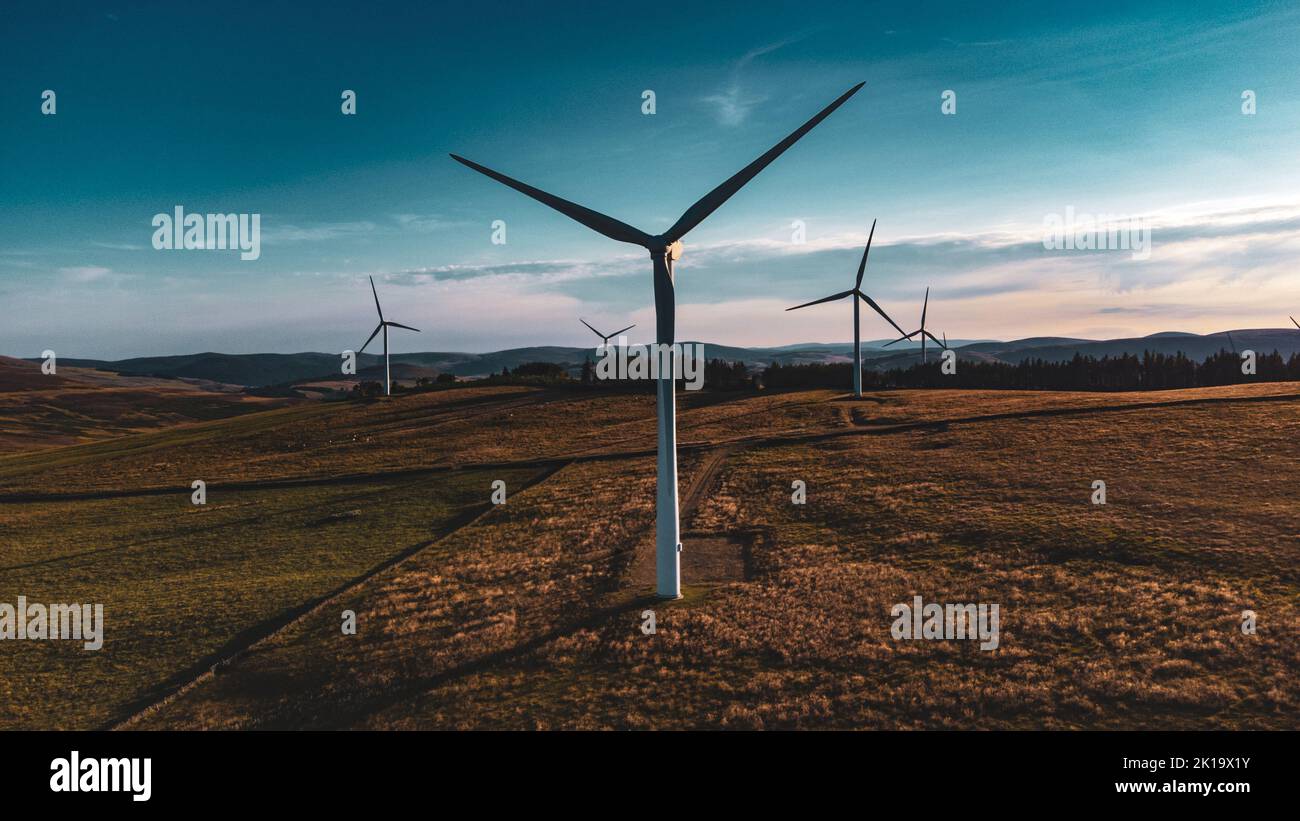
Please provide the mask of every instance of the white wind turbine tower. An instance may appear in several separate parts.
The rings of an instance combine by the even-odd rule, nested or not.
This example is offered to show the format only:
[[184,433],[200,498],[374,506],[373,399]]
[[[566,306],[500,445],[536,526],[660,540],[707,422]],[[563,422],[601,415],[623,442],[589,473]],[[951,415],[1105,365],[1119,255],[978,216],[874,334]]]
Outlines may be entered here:
[[856,398],[862,398],[861,381],[860,308],[859,299],[864,301],[895,328],[901,335],[905,332],[883,310],[877,303],[861,290],[862,283],[876,223],[874,219],[853,288],[830,296],[787,309],[791,311],[810,306],[849,297],[853,298],[854,343],[853,392]]
[[[556,210],[595,231],[614,240],[640,246],[648,250],[652,261],[656,311],[656,344],[671,346],[675,340],[675,298],[674,265],[681,258],[683,237],[711,214],[768,165],[857,92],[866,83],[859,83],[836,99],[787,137],[696,202],[664,234],[652,235],[613,218],[533,187],[454,154],[453,159]],[[680,554],[675,431],[675,368],[660,369],[657,388],[657,414],[658,432],[656,546],[658,595],[665,598],[678,598],[680,594]]]
[[358,352],[359,356],[382,329],[383,335],[385,375],[385,394],[391,396],[391,375],[389,359],[388,330],[389,326],[420,332],[418,329],[395,322],[385,321],[372,277],[369,278],[379,318],[379,324]]

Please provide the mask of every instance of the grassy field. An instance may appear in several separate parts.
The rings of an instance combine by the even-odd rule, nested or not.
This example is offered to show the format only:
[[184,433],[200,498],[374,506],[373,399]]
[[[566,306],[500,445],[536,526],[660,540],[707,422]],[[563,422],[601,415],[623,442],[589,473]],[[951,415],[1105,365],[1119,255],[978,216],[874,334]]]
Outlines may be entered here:
[[0,649],[0,728],[95,728],[155,700],[293,611],[354,581],[385,562],[428,543],[487,506],[492,480],[526,483],[537,471],[510,470],[491,473],[459,472],[443,476],[358,483],[334,483],[261,491],[228,491],[210,486],[207,506],[192,506],[187,488],[169,495],[3,505],[5,539],[0,544],[0,573],[5,601],[13,604],[19,594],[41,603],[103,603],[106,639],[101,651],[85,651],[79,642],[5,641]]
[[[284,409],[214,424],[211,431],[166,432],[9,460],[0,476],[7,492],[32,492],[30,461],[75,478],[72,487],[103,494],[109,478],[136,474],[150,460],[186,465],[256,486],[230,493],[274,512],[229,510],[225,533],[186,531],[180,523],[220,512],[188,510],[187,494],[2,503],[33,518],[5,561],[10,566],[81,543],[75,529],[156,547],[88,555],[78,570],[130,609],[156,614],[164,593],[198,603],[245,597],[245,576],[270,590],[257,617],[211,625],[208,647],[252,647],[178,696],[140,714],[128,726],[145,728],[832,727],[892,728],[1299,727],[1300,509],[1299,385],[1276,384],[1162,393],[1108,394],[923,391],[881,393],[856,402],[827,391],[729,397],[683,395],[680,418],[687,596],[676,603],[655,602],[642,574],[653,549],[653,405],[648,398],[507,388],[457,390],[374,403]],[[43,708],[6,717],[10,726],[86,726],[168,691],[177,670],[193,672],[196,610],[179,607],[179,618],[126,641],[139,653],[183,643],[170,662],[138,670],[118,648],[53,670],[31,693],[46,693]],[[1000,647],[987,653],[967,642],[893,640],[890,608],[915,596],[938,602],[994,602],[1002,608]],[[388,546],[399,552],[483,499],[492,478],[507,478],[510,502],[347,588],[334,601],[262,639],[247,631],[381,563],[392,551],[366,554],[367,535],[384,526],[403,533]],[[49,644],[27,648],[27,668],[5,647],[6,681],[25,680],[56,656],[81,654]],[[87,671],[103,664],[119,697],[86,721]],[[312,587],[298,577],[306,565],[346,553],[358,561]],[[360,518],[313,527],[327,509],[364,509],[350,494],[372,494],[377,507]],[[225,558],[198,573],[183,569],[216,544]],[[126,580],[162,573],[174,552],[176,572],[125,593]],[[464,504],[430,516],[430,503],[460,492]],[[358,635],[340,634],[343,609],[358,613]],[[1095,479],[1107,482],[1108,504],[1089,503]],[[807,482],[807,505],[790,503],[793,480]],[[1258,613],[1257,635],[1239,630],[1245,609]],[[641,613],[656,610],[657,634],[641,633]],[[21,589],[55,593],[35,572]],[[744,572],[710,576],[730,560]],[[338,478],[318,485],[295,485],[309,476]]]

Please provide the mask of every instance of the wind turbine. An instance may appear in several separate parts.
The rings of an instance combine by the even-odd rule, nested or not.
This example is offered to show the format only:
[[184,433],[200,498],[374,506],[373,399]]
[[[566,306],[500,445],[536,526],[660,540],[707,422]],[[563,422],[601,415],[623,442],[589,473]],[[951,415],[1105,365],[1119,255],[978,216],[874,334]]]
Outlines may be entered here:
[[[821,299],[786,309],[790,311],[818,304],[855,296],[864,301],[894,327],[901,335],[905,332],[860,288],[863,278],[876,223],[874,219],[865,250],[861,260],[853,288]],[[859,316],[860,304],[858,299],[853,299],[854,351],[853,391],[855,397],[861,398],[861,370],[860,325]]]
[[921,348],[923,365],[927,362],[926,345],[926,338],[931,339],[943,349],[947,351],[946,332],[942,342],[925,328],[926,318],[928,307],[928,296],[929,288],[927,287],[924,302],[920,328],[884,345],[884,348],[902,341],[911,339],[919,334],[921,338]]
[[636,327],[635,324],[609,334],[603,334],[584,320],[580,318],[581,322],[598,336],[602,338],[602,346],[607,347],[610,339],[616,337],[632,328]]
[[1296,325],[1299,330],[1300,328],[1300,322],[1297,322],[1295,318],[1290,316],[1292,323]]
[[389,361],[388,338],[388,328],[391,326],[419,332],[418,329],[395,322],[385,320],[381,308],[373,280],[371,275],[370,280],[380,323],[358,352],[360,355],[380,331],[383,330],[385,372],[385,395],[391,395],[391,375]]
[[[682,255],[682,238],[724,203],[762,170],[856,93],[866,83],[859,83],[836,99],[788,136],[696,202],[664,234],[652,235],[613,218],[533,187],[454,154],[453,159],[556,210],[595,231],[614,240],[641,246],[649,251],[652,263],[656,311],[656,343],[660,346],[673,344],[675,339],[675,297],[674,264]],[[666,375],[660,368],[657,389],[657,417],[658,427],[656,547],[658,595],[665,598],[678,598],[680,594],[680,554],[675,433],[675,383],[673,366]]]

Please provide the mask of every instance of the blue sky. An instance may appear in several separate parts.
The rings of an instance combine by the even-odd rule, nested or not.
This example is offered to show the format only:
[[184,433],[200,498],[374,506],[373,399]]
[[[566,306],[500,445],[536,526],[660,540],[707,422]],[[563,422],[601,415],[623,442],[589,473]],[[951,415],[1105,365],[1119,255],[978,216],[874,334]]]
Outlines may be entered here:
[[[649,22],[608,4],[327,4],[328,8],[228,3],[205,13],[169,4],[20,4],[7,14],[0,92],[0,354],[116,357],[202,351],[331,351],[358,346],[373,326],[366,275],[375,275],[391,317],[425,330],[393,337],[395,350],[473,350],[592,342],[577,316],[599,325],[653,327],[651,284],[645,252],[606,239],[447,159],[452,151],[652,232],[668,227],[685,208],[858,80],[868,86],[688,236],[678,272],[679,336],[750,345],[850,339],[848,303],[785,314],[782,308],[849,287],[871,218],[880,218],[866,287],[904,326],[914,326],[926,285],[932,287],[930,322],[953,337],[1103,336],[1281,326],[1300,309],[1300,159],[1294,149],[1300,110],[1300,10],[1285,4],[1093,4],[1060,12],[1032,3],[968,9],[964,4],[665,4]],[[182,204],[188,211],[261,214],[262,254],[243,262],[235,251],[155,251],[151,219]],[[1040,240],[1046,215],[1077,213],[1141,216],[1152,226],[1153,253],[1047,251]],[[340,114],[341,90],[357,91],[357,116]],[[56,90],[57,114],[41,115],[42,90]],[[956,115],[941,114],[941,93],[956,91]],[[491,223],[505,220],[507,244],[493,245]],[[1241,93],[1255,91],[1257,114],[1242,114]],[[645,89],[656,92],[656,113],[641,113]],[[885,336],[882,322],[867,320],[864,337]],[[795,219],[804,222],[806,243],[791,242]]]

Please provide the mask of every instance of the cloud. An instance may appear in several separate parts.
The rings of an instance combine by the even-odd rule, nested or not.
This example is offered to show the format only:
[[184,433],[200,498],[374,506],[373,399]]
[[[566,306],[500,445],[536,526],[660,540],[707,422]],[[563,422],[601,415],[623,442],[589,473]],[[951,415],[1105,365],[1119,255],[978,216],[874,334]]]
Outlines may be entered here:
[[[1153,227],[1154,247],[1150,260],[1134,260],[1128,252],[1049,251],[1042,246],[1042,225],[1006,225],[980,232],[875,237],[863,286],[901,326],[916,327],[926,286],[931,287],[928,325],[952,338],[1014,338],[1032,336],[1127,337],[1168,330],[1210,333],[1229,328],[1283,326],[1300,307],[1300,275],[1293,267],[1300,245],[1300,202],[1243,200],[1191,204],[1146,215]],[[236,351],[339,350],[359,344],[374,324],[365,271],[306,272],[251,280],[232,291],[218,278],[180,278],[163,287],[97,264],[56,269],[62,288],[20,288],[5,296],[11,318],[0,332],[0,351],[25,353],[55,327],[61,348],[90,356],[159,354],[209,349]],[[544,259],[454,264],[373,272],[387,312],[425,332],[395,341],[404,350],[489,350],[538,344],[586,344],[589,333],[576,318],[615,327],[636,322],[640,333],[654,329],[654,289],[644,253],[631,252],[599,259]],[[726,344],[767,345],[851,340],[850,303],[830,303],[788,313],[785,308],[849,288],[866,240],[865,232],[816,237],[801,245],[764,238],[688,246],[676,274],[679,336]],[[892,329],[872,311],[863,315],[863,338],[883,338]],[[69,298],[95,288],[94,299]]]
[[[1291,264],[1300,248],[1300,203],[1245,202],[1203,204],[1141,215],[1152,226],[1154,247],[1150,260],[1134,259],[1129,251],[1060,251],[1043,248],[1042,226],[1011,226],[968,234],[947,233],[875,239],[864,286],[900,324],[916,324],[925,288],[931,286],[931,316],[952,336],[1007,338],[1032,335],[1138,335],[1171,328],[1211,331],[1225,327],[1272,326],[1277,304],[1300,304],[1300,278]],[[764,238],[688,247],[677,276],[680,329],[682,334],[738,344],[772,344],[849,338],[849,329],[834,320],[837,308],[828,305],[786,315],[784,308],[849,288],[866,240],[865,232],[818,238],[801,245]],[[531,262],[508,266],[458,266],[453,279],[468,282],[481,277],[515,277],[518,297],[537,291],[560,292],[574,299],[643,324],[653,320],[652,291],[640,256],[601,263]]]
[[368,221],[325,223],[304,227],[289,224],[269,225],[267,218],[262,219],[261,241],[265,243],[312,242],[340,239],[354,238],[374,232],[377,227],[375,223]]
[[403,229],[424,233],[428,233],[448,229],[465,227],[473,223],[466,220],[449,219],[440,215],[422,215],[405,213],[407,214],[394,214],[393,218],[399,225]]
[[767,100],[768,96],[748,93],[744,89],[744,73],[751,63],[759,57],[770,53],[801,39],[805,35],[801,35],[752,49],[741,57],[732,67],[728,83],[719,92],[700,98],[702,102],[712,107],[716,117],[721,124],[730,127],[739,126],[747,119],[751,109]]
[[[1216,283],[1216,287],[1259,287],[1270,281],[1289,288],[1298,282],[1287,266],[1300,249],[1300,203],[1238,203],[1178,208],[1139,216],[1151,227],[1153,248],[1150,260],[1134,259],[1130,251],[1074,251],[1045,249],[1042,226],[1012,226],[976,233],[943,233],[875,239],[864,287],[885,298],[909,298],[931,284],[948,299],[983,297],[1022,291],[1043,291],[1050,283],[1117,297],[1172,286],[1187,280]],[[798,303],[848,287],[867,237],[864,231],[812,238],[802,244],[765,238],[689,246],[678,271],[679,298],[714,304],[760,294]],[[397,284],[420,286],[481,280],[505,287],[556,291],[613,305],[628,305],[644,296],[649,279],[642,254],[628,254],[596,261],[540,260],[483,264],[459,264],[376,273]]]
[[92,241],[91,245],[98,248],[113,250],[132,251],[144,250],[145,246],[137,244],[125,243],[117,243]]
[[399,285],[417,286],[462,281],[485,281],[495,285],[525,285],[536,288],[570,282],[609,277],[620,277],[639,272],[646,267],[642,262],[644,255],[639,254],[598,262],[551,260],[482,264],[452,264],[373,273],[375,277]]
[[110,268],[99,266],[77,266],[60,268],[59,272],[67,279],[76,283],[88,283],[106,279],[114,273]]
[[751,108],[768,100],[766,95],[747,95],[743,93],[738,83],[733,82],[725,91],[702,98],[702,102],[712,105],[715,109],[715,116],[722,125],[732,127],[741,125],[748,116]]
[[942,37],[940,41],[959,48],[968,47],[984,48],[1005,45],[1013,41],[1005,39],[982,41],[960,41],[947,37]]

